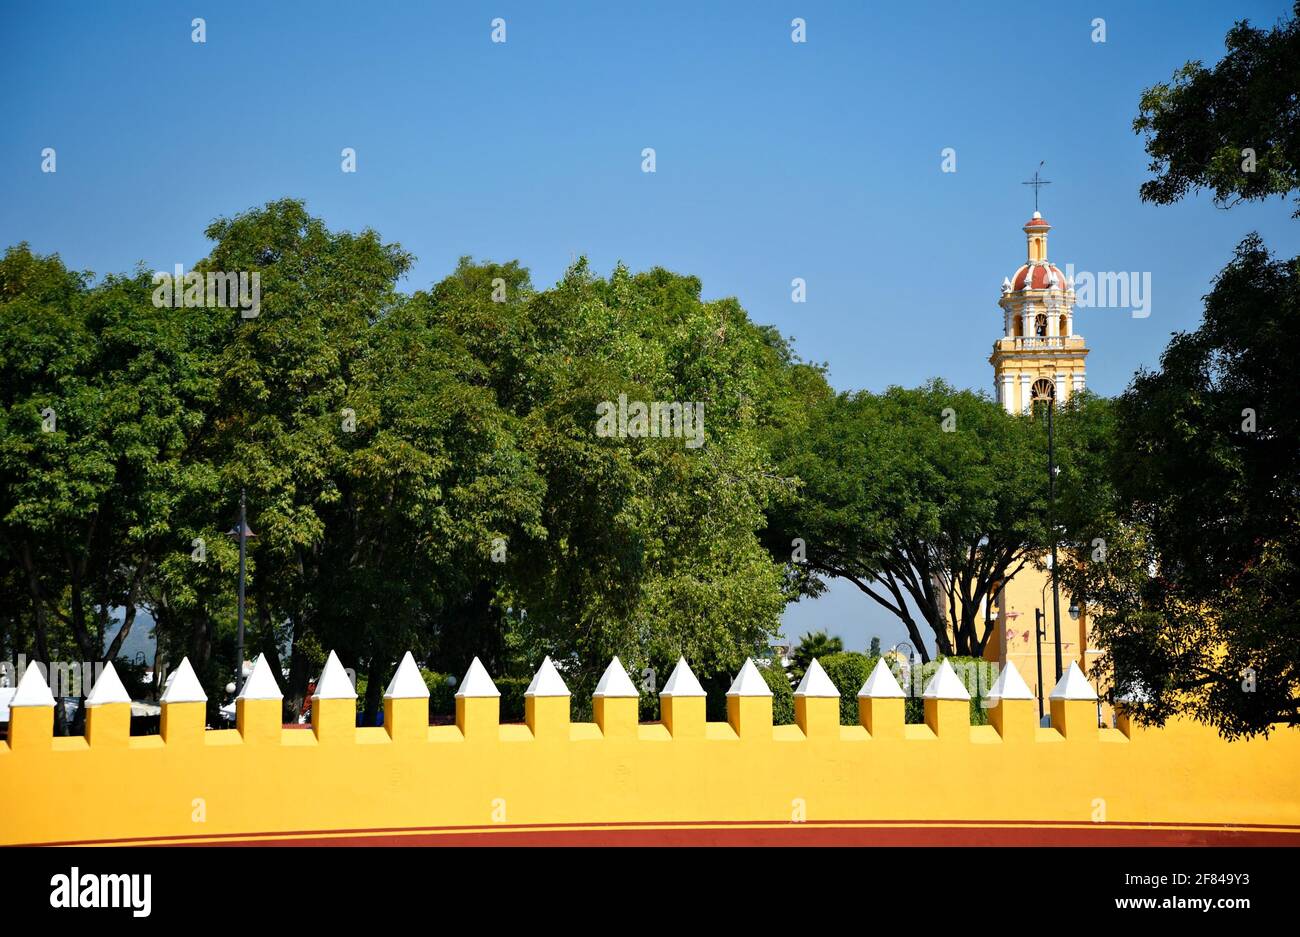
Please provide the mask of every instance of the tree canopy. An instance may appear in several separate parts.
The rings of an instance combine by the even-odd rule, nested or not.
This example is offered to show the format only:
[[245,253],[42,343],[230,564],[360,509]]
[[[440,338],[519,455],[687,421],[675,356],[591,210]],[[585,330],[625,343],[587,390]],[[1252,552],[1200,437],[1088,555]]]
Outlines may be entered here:
[[[138,608],[152,613],[164,667],[189,654],[215,702],[233,670],[231,628],[236,562],[230,530],[242,488],[250,505],[249,644],[289,673],[286,705],[296,708],[329,647],[368,677],[366,707],[373,715],[391,667],[408,647],[446,673],[461,673],[476,654],[499,674],[529,673],[546,653],[558,659],[579,695],[617,653],[631,669],[668,669],[681,653],[719,670],[733,670],[777,631],[789,589],[782,566],[759,541],[766,509],[792,487],[774,468],[766,443],[803,388],[825,382],[774,330],[754,325],[734,299],[704,301],[699,280],[660,269],[598,277],[579,259],[552,289],[536,290],[519,264],[462,261],[450,277],[411,296],[397,290],[412,258],[373,232],[334,232],[289,199],[210,224],[211,251],[194,270],[257,272],[263,297],[255,317],[225,306],[154,306],[149,273],[95,279],[18,245],[0,261],[0,544],[6,569],[4,646],[96,660],[114,656]],[[693,405],[703,446],[677,435],[597,434],[599,404],[624,399]],[[128,619],[112,648],[102,642],[111,616]]]
[[1226,55],[1210,69],[1198,61],[1187,62],[1168,82],[1158,84],[1143,92],[1133,127],[1143,137],[1154,177],[1141,185],[1141,198],[1159,204],[1173,204],[1195,189],[1210,188],[1217,202],[1226,207],[1238,200],[1257,200],[1293,192],[1300,186],[1300,112],[1295,101],[1300,89],[1300,5],[1296,3],[1294,17],[1267,30],[1253,27],[1246,21],[1238,22],[1225,37]]

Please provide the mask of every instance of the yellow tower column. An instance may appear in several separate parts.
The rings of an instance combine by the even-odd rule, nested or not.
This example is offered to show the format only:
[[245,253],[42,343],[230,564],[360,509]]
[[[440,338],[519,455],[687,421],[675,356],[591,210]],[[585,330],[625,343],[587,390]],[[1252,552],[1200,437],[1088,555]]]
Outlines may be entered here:
[[106,664],[86,700],[86,713],[85,736],[88,744],[95,748],[126,747],[130,736],[131,699],[115,670],[111,661]]
[[206,725],[206,708],[207,698],[189,660],[186,656],[169,677],[161,701],[160,733],[167,746],[202,744]]
[[1115,720],[1115,728],[1131,739],[1146,729],[1137,722],[1135,716],[1138,704],[1146,702],[1148,698],[1142,690],[1131,690],[1115,700],[1114,714]]
[[331,650],[316,684],[312,698],[312,725],[318,744],[353,743],[356,737],[356,693],[348,676],[335,652]]
[[11,751],[49,750],[52,746],[55,701],[38,664],[34,660],[28,666],[17,686],[10,703],[10,718],[8,732],[8,744]]
[[282,695],[277,679],[264,655],[259,655],[236,701],[236,714],[237,728],[244,744],[280,744],[282,730]]
[[905,694],[884,659],[880,658],[872,672],[858,693],[859,721],[873,739],[900,739],[904,736],[905,713]]
[[941,741],[970,741],[970,694],[948,662],[944,658],[923,693],[925,722]]
[[1099,730],[1096,692],[1075,662],[1071,662],[1050,695],[1051,719],[1052,727],[1056,729],[1070,741],[1096,741],[1099,737]]
[[455,695],[456,724],[467,741],[497,741],[500,736],[500,693],[477,656],[472,661]]
[[706,694],[685,660],[681,656],[660,694],[661,721],[674,739],[699,739],[705,736],[706,708]]
[[751,658],[747,659],[726,694],[728,721],[732,728],[741,739],[771,739],[773,732],[773,693]]
[[430,691],[410,651],[406,651],[384,693],[384,726],[393,742],[409,742],[422,743],[428,741]]
[[813,658],[794,694],[795,721],[808,739],[837,739],[840,734],[840,693],[817,660]]
[[636,738],[639,719],[639,693],[623,667],[619,658],[615,656],[600,679],[593,695],[593,707],[595,720],[605,738]]
[[1012,662],[1007,661],[986,698],[992,705],[988,718],[1004,742],[1034,741],[1038,722],[1035,707],[1035,698]]
[[546,656],[525,692],[525,720],[535,739],[540,740],[568,740],[570,733],[570,712],[571,694],[550,657]]

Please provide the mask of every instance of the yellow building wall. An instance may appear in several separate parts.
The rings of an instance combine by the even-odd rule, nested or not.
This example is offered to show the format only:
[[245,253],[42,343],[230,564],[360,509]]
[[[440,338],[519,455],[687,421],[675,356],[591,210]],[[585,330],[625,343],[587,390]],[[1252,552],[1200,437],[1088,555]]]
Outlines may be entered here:
[[[1041,609],[1046,617],[1043,623],[1045,633],[1041,640],[1043,697],[1048,695],[1057,681],[1055,666],[1055,625],[1050,577],[1047,571],[1027,566],[1005,584],[993,608],[995,618],[992,635],[985,647],[984,658],[1004,665],[1012,661],[1035,695],[1039,693],[1035,641],[1035,609]],[[1068,610],[1072,599],[1067,590],[1060,589],[1060,619],[1063,671],[1074,661],[1095,684],[1093,665],[1103,652],[1091,645],[1090,627],[1086,608],[1080,608],[1078,618],[1071,618]]]
[[901,700],[863,700],[862,726],[837,726],[833,700],[808,700],[799,713],[802,725],[770,727],[770,706],[740,707],[743,736],[729,723],[703,723],[703,699],[681,699],[672,724],[635,724],[635,706],[602,709],[604,724],[570,724],[563,708],[538,707],[526,725],[497,725],[495,700],[470,700],[457,725],[428,727],[424,701],[392,708],[389,728],[352,728],[349,707],[323,713],[314,730],[279,728],[277,703],[248,707],[239,730],[201,731],[202,704],[166,713],[168,736],[127,737],[127,720],[101,706],[93,739],[49,737],[50,709],[15,709],[9,742],[0,746],[0,844],[106,841],[214,841],[311,831],[505,830],[563,825],[636,826],[655,824],[931,823],[1136,828],[1165,824],[1181,830],[1288,830],[1300,839],[1300,733],[1280,728],[1269,738],[1228,743],[1204,726],[1177,722],[1162,730],[1097,729],[1093,702],[1067,702],[1055,716],[1057,728],[1038,728],[1035,705],[1009,700],[993,711],[993,725],[969,727],[964,702],[927,700],[927,725],[903,725]]

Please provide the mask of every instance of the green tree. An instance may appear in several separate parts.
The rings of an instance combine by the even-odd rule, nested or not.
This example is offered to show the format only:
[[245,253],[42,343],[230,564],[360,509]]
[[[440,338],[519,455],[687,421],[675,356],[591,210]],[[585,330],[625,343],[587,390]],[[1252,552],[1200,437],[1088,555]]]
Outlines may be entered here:
[[1280,261],[1271,257],[1256,236],[1245,240],[1206,298],[1205,319],[1196,332],[1176,334],[1162,356],[1159,371],[1141,371],[1116,405],[1116,445],[1111,477],[1118,501],[1103,560],[1083,563],[1074,573],[1076,587],[1097,609],[1095,623],[1108,655],[1104,661],[1118,694],[1139,696],[1132,705],[1144,719],[1158,723],[1179,712],[1213,723],[1227,736],[1266,731],[1272,722],[1300,723],[1300,484],[1300,393],[1291,375],[1300,350],[1300,260]]
[[1154,177],[1141,185],[1142,199],[1159,204],[1173,204],[1195,189],[1209,188],[1221,206],[1293,192],[1300,184],[1300,117],[1295,100],[1300,90],[1300,4],[1296,4],[1295,17],[1268,30],[1253,28],[1248,21],[1238,22],[1226,36],[1227,54],[1211,69],[1196,61],[1186,63],[1169,82],[1155,85],[1142,94],[1133,127],[1144,139]]
[[[1297,643],[1300,459],[1297,392],[1293,374],[1300,320],[1297,279],[1300,259],[1274,259],[1257,235],[1250,235],[1215,281],[1198,330],[1173,336],[1156,371],[1140,371],[1114,408],[1115,447],[1100,500],[1111,499],[1100,550],[1069,570],[1076,593],[1089,599],[1113,689],[1142,720],[1159,724],[1176,713],[1211,722],[1227,737],[1267,733],[1273,723],[1300,724],[1300,656]],[[1300,85],[1300,27],[1294,19],[1266,32],[1239,22],[1227,35],[1227,54],[1212,70],[1191,62],[1169,83],[1144,92],[1134,129],[1144,134],[1156,177],[1141,187],[1144,200],[1171,203],[1196,188],[1210,187],[1220,205],[1299,190],[1295,97]],[[1254,169],[1242,160],[1247,146],[1254,150]]]
[[1046,439],[1042,427],[1032,419],[1011,416],[985,396],[934,381],[918,389],[891,388],[879,396],[864,392],[829,397],[818,404],[807,422],[778,443],[782,473],[799,478],[798,497],[774,505],[767,539],[775,553],[797,538],[805,544],[806,560],[790,564],[805,594],[819,594],[824,576],[845,578],[903,622],[923,659],[929,659],[921,628],[927,628],[941,654],[980,654],[992,630],[979,611],[996,586],[1035,559],[1048,539],[1045,518]]
[[843,640],[837,636],[833,637],[824,631],[806,633],[800,640],[800,644],[790,653],[791,665],[791,675],[796,681],[801,680],[812,660],[844,652]]
[[[90,275],[67,272],[57,257],[38,257],[21,245],[9,250],[0,264],[0,546],[8,564],[21,571],[35,651],[46,661],[58,648],[52,627],[68,638],[73,656],[86,662],[113,659],[130,633],[159,568],[171,550],[191,551],[190,541],[178,542],[175,526],[193,505],[187,495],[207,471],[196,453],[212,391],[205,346],[222,311],[153,306],[151,277],[142,271],[93,283]],[[105,637],[115,608],[124,610],[121,626],[111,643]]]

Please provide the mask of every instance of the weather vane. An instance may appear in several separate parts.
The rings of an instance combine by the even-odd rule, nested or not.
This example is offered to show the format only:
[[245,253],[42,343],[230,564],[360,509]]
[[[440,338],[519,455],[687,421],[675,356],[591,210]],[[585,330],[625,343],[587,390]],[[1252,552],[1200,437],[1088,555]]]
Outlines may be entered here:
[[1032,180],[1023,182],[1022,184],[1034,186],[1034,192],[1035,204],[1034,209],[1036,213],[1039,209],[1038,203],[1039,189],[1042,186],[1052,183],[1047,180],[1041,180],[1039,170],[1045,165],[1045,161],[1040,161],[1040,165],[1036,170]]

